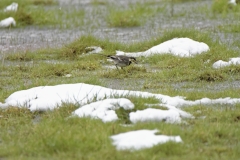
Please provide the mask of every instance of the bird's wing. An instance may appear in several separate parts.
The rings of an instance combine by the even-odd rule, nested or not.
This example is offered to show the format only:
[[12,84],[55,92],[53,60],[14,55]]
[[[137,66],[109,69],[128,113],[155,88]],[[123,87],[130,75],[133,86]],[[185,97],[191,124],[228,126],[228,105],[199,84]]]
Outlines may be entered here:
[[118,59],[121,61],[125,62],[129,62],[129,57],[125,56],[118,56]]
[[124,59],[120,57],[118,57],[116,58],[120,61],[124,61]]

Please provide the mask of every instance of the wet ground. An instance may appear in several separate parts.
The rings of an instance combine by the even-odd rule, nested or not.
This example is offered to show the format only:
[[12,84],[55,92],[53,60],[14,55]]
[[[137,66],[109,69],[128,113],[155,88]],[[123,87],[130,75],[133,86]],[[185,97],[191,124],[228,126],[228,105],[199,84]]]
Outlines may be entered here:
[[[151,1],[155,7],[165,7],[166,9],[165,13],[160,13],[148,19],[147,23],[141,27],[125,28],[115,28],[109,27],[105,20],[105,16],[107,15],[107,7],[111,6],[116,7],[116,6],[123,7],[136,2],[135,0],[108,1],[108,6],[103,1],[97,5],[93,5],[91,0],[72,0],[71,2],[63,0],[59,0],[59,5],[54,6],[63,9],[74,7],[78,9],[84,9],[86,13],[84,22],[86,22],[83,26],[67,29],[54,29],[41,27],[41,28],[35,26],[22,28],[0,29],[0,53],[8,53],[17,52],[20,50],[33,50],[41,48],[55,47],[59,47],[76,39],[83,35],[91,33],[93,35],[100,38],[108,38],[114,41],[118,41],[128,43],[150,39],[162,35],[164,29],[169,29],[173,28],[186,27],[202,30],[212,30],[219,25],[228,24],[233,23],[232,19],[212,18],[203,13],[205,8],[210,8],[213,1],[209,0],[193,2],[179,3],[174,4],[173,9],[173,17],[171,10],[171,3],[167,3],[162,1]],[[237,41],[235,37],[230,34],[214,33],[213,31],[212,37],[220,37],[223,42],[228,44]],[[92,10],[98,10],[103,14],[95,14]]]
[[[152,1],[154,7],[166,7],[166,11],[164,13],[160,12],[147,20],[146,24],[140,27],[126,28],[117,28],[109,27],[105,19],[108,10],[104,0],[103,2],[96,5],[92,5],[92,0],[72,0],[71,2],[63,0],[59,0],[59,5],[55,6],[63,10],[69,8],[74,7],[78,9],[84,9],[86,13],[84,21],[85,21],[84,25],[76,27],[64,29],[39,27],[33,26],[23,28],[1,29],[0,27],[0,59],[6,55],[16,52],[28,50],[34,50],[42,48],[60,47],[65,44],[67,44],[83,35],[89,34],[101,38],[107,38],[116,41],[126,43],[131,43],[145,40],[164,35],[163,30],[177,28],[193,28],[204,31],[211,31],[213,39],[220,38],[221,43],[226,44],[239,50],[238,46],[234,46],[239,40],[238,36],[232,33],[225,33],[217,32],[215,28],[216,28],[220,25],[232,24],[236,22],[231,19],[221,18],[221,16],[212,18],[211,13],[205,13],[207,7],[209,11],[213,0],[206,0],[174,4],[173,8],[173,12],[171,12],[171,4],[161,1]],[[203,89],[206,90],[212,90],[217,91],[220,89],[224,89],[234,87],[240,88],[240,84],[239,81],[233,81],[231,82],[227,82],[210,84]],[[124,86],[129,85],[128,82],[122,81],[105,80],[110,88],[124,89]],[[119,1],[109,0],[107,5],[112,4],[113,8],[117,6],[124,7],[132,3],[140,2],[136,0],[127,1],[129,0],[121,0]],[[185,88],[186,85],[192,85],[184,83],[172,84],[172,87],[177,90],[182,89],[190,90],[196,89],[194,86]],[[100,14],[95,14],[92,10],[99,10]],[[139,85],[143,85],[144,81],[139,81]],[[4,63],[7,65],[11,65],[13,63]]]

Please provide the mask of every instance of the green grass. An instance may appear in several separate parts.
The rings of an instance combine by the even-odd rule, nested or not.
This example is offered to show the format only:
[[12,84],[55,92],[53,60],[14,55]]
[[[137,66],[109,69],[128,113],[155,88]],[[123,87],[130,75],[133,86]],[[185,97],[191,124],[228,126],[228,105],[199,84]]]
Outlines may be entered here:
[[[33,80],[35,76],[41,79],[55,77],[62,78],[64,75],[69,74],[76,78],[84,75],[89,72],[94,72],[95,78],[106,79],[125,79],[123,78],[140,79],[145,78],[145,82],[141,89],[150,89],[158,87],[160,82],[169,83],[192,82],[196,83],[203,82],[222,82],[233,79],[239,80],[239,66],[232,66],[217,70],[212,68],[212,64],[218,60],[228,60],[229,58],[238,56],[238,52],[230,49],[226,46],[219,43],[218,40],[214,41],[211,38],[208,34],[192,29],[176,29],[172,30],[166,30],[164,35],[156,39],[130,44],[123,44],[116,42],[112,42],[107,39],[102,40],[91,36],[83,36],[79,39],[59,49],[45,49],[34,52],[29,51],[15,54],[11,54],[5,57],[5,61],[12,61],[16,63],[26,62],[30,65],[21,65],[9,67],[4,67],[3,69],[11,72],[15,72],[14,76],[18,77],[24,75]],[[95,54],[88,55],[86,52],[86,47],[93,46],[101,46],[104,50],[103,54],[109,54],[114,55],[116,50],[120,50],[128,52],[144,51],[155,45],[159,44],[175,37],[188,37],[198,41],[207,43],[210,46],[211,50],[203,54],[188,58],[181,58],[170,55],[157,55],[146,58],[138,58],[138,63],[143,65],[142,66],[134,65],[134,64],[120,71],[104,69],[105,64],[111,65],[103,56]],[[59,63],[55,63],[53,60],[59,60]],[[154,74],[150,70],[155,70]],[[7,73],[5,76],[10,76]]]
[[147,5],[139,3],[130,6],[127,8],[123,8],[122,10],[122,7],[117,9],[112,7],[111,5],[109,8],[109,15],[107,16],[107,20],[108,24],[112,27],[137,27],[142,25],[146,23],[147,19],[152,17],[153,16],[158,12],[164,12],[164,10],[165,6],[164,6],[160,8],[155,8],[151,7],[151,2],[150,5]]
[[[57,4],[55,0],[18,0],[15,2],[19,4],[19,6],[30,5],[52,5]],[[0,2],[0,8],[4,8],[9,5],[13,3],[13,1],[11,0],[4,0]]]
[[228,25],[220,25],[218,28],[220,31],[228,33],[239,33],[240,31],[240,29],[239,24],[230,24]]
[[[96,26],[101,29],[107,26],[123,28],[131,32],[132,27],[146,27],[155,31],[157,35],[145,39],[140,36],[134,39],[143,38],[136,42],[128,43],[117,42],[114,37],[101,39],[90,34],[86,34],[60,48],[44,48],[36,51],[28,50],[15,53],[4,54],[0,64],[0,102],[3,102],[12,92],[38,86],[77,83],[85,83],[118,89],[125,89],[164,94],[171,96],[184,96],[188,100],[196,100],[206,97],[214,99],[227,97],[239,98],[239,87],[235,85],[240,81],[240,65],[218,69],[213,69],[212,64],[218,60],[227,60],[232,57],[239,57],[239,51],[234,48],[240,46],[238,40],[231,43],[224,43],[214,35],[219,33],[230,34],[236,39],[239,31],[236,23],[229,25],[223,23],[230,17],[233,23],[239,12],[238,6],[232,9],[225,6],[227,4],[216,4],[215,0],[212,6],[199,6],[197,10],[186,7],[187,11],[177,10],[175,7],[179,5],[187,5],[195,2],[188,0],[174,0],[174,13],[174,17],[169,16],[169,11],[166,2],[150,1],[126,6],[121,9],[113,4],[114,9],[110,9],[110,2],[98,0],[94,0],[86,6],[94,6],[93,12],[83,9],[76,9],[60,8],[55,1],[48,0],[42,1],[27,1],[19,0],[19,11],[15,13],[0,13],[0,20],[8,16],[12,16],[17,19],[18,27],[50,27],[64,29],[87,27],[87,33],[92,33],[92,26]],[[23,108],[16,108],[0,109],[0,159],[23,159],[92,159],[130,159],[167,159],[171,160],[190,159],[196,160],[209,159],[218,160],[239,159],[240,151],[239,138],[240,104],[229,105],[224,104],[185,106],[181,109],[194,115],[196,119],[182,119],[186,122],[182,124],[168,124],[161,122],[138,123],[130,127],[125,127],[120,124],[130,124],[129,112],[147,108],[149,104],[156,104],[160,101],[153,98],[144,98],[128,97],[135,105],[135,109],[129,111],[117,110],[119,121],[104,124],[101,120],[95,120],[88,118],[68,118],[79,106],[71,104],[64,104],[58,109],[45,112],[32,112]],[[88,54],[86,47],[93,46],[99,46],[103,48],[103,54],[114,55],[116,50],[128,52],[134,52],[145,51],[151,47],[176,37],[187,37],[198,41],[207,43],[211,50],[203,54],[188,58],[169,55],[155,55],[147,58],[141,57],[137,58],[138,63],[125,68],[125,70],[107,69],[105,65],[114,65],[107,61],[105,57],[95,54]],[[157,134],[180,135],[184,143],[168,143],[135,152],[125,151],[117,151],[109,137],[116,134],[139,129],[157,129],[161,132]],[[157,27],[146,23],[161,15],[166,16],[162,24],[168,23],[185,22],[183,18],[197,18],[199,13],[209,21],[222,20],[222,24],[210,23],[214,26],[201,29],[187,26],[179,27]],[[102,18],[103,23],[95,23],[89,12]],[[0,1],[0,10],[13,2],[10,0]],[[65,77],[68,73],[71,77]]]
[[227,13],[234,12],[236,13],[239,12],[239,7],[240,6],[236,5],[237,6],[229,4],[228,1],[220,0],[214,0],[213,2],[212,9],[213,13],[221,14],[226,15]]
[[[1,20],[9,17],[13,17],[16,21],[17,22],[17,26],[15,27],[21,27],[32,26],[32,25],[40,27],[44,27],[49,26],[47,27],[68,28],[72,28],[77,26],[81,26],[84,22],[83,23],[83,19],[85,15],[85,11],[81,9],[76,9],[64,8],[62,9],[56,6],[58,5],[55,1],[51,0],[28,0],[26,1],[19,1],[18,4],[18,8],[17,12],[3,12],[0,14],[0,18]],[[11,4],[10,1],[3,1],[5,2],[0,2],[0,9],[4,9],[7,6]],[[48,6],[47,10],[46,6]]]

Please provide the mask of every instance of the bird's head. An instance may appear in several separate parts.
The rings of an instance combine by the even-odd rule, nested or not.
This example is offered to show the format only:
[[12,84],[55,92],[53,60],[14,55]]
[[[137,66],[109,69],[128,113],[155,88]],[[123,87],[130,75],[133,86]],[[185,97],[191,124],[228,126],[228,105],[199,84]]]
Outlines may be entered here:
[[137,61],[135,57],[129,57],[129,61],[132,62],[136,63],[137,65]]

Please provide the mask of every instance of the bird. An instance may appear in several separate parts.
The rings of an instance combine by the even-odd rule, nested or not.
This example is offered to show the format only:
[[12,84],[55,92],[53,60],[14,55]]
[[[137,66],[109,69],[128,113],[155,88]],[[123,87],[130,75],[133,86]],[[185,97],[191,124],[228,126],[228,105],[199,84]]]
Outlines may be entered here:
[[129,66],[129,65],[133,63],[133,62],[137,64],[137,61],[135,57],[120,55],[109,55],[99,54],[102,55],[113,61],[117,69],[119,68],[117,67],[119,67],[124,70],[123,67]]

